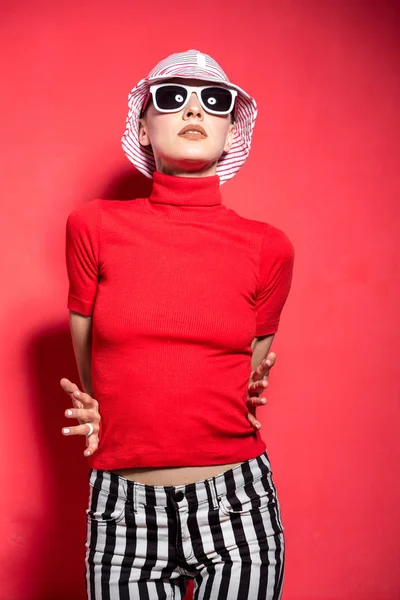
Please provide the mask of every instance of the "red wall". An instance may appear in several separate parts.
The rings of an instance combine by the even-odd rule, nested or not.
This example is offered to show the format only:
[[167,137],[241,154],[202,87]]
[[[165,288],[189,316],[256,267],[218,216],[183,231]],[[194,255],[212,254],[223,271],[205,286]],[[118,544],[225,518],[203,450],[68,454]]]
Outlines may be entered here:
[[165,55],[195,47],[217,59],[232,79],[255,96],[260,106],[250,159],[235,178],[223,186],[224,203],[247,217],[267,221],[286,231],[298,252],[293,285],[273,347],[278,358],[271,375],[267,406],[258,410],[280,497],[286,536],[285,600],[395,600],[400,597],[399,554],[399,294],[399,3],[394,2],[267,2],[259,0],[215,2],[89,2],[36,0],[1,4],[1,116],[2,120],[1,233],[2,253],[1,344],[2,417],[0,421],[1,506],[1,600],[84,600],[84,550],[87,471],[83,438],[67,439],[61,433],[69,400],[58,384],[62,376],[78,381],[68,329],[66,270],[64,264],[64,235],[66,216],[74,207],[95,197],[128,197],[147,186],[131,179],[132,169],[121,148],[129,89]]

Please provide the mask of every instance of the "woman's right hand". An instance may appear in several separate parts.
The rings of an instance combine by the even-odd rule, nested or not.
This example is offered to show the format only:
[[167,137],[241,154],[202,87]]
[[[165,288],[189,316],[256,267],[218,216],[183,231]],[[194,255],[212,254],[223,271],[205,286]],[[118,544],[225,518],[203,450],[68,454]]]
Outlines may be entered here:
[[[98,408],[98,402],[87,393],[79,390],[77,385],[66,378],[61,378],[60,384],[64,391],[69,395],[74,408],[67,408],[64,415],[68,418],[76,418],[81,425],[61,429],[63,434],[67,436],[75,435],[82,435],[86,436],[86,449],[83,456],[92,455],[97,450],[99,443],[100,414]],[[88,425],[89,422],[93,427],[93,431],[90,435],[86,435],[90,429]]]

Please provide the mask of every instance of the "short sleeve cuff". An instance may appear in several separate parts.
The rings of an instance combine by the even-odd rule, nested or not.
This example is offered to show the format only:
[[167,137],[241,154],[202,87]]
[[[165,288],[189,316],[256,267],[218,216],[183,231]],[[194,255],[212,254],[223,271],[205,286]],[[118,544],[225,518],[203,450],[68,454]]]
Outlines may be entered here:
[[94,303],[86,302],[69,295],[68,297],[67,308],[72,311],[80,313],[86,316],[92,316],[93,312]]
[[279,324],[279,320],[276,321],[269,324],[256,324],[255,335],[255,337],[259,337],[267,335],[271,335],[277,333]]

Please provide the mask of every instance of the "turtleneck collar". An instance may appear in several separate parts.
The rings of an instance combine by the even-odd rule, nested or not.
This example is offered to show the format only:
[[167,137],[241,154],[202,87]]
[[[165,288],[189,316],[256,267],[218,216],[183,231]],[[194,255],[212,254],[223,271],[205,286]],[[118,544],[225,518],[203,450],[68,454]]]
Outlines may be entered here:
[[220,180],[218,175],[214,175],[202,177],[185,177],[165,174],[154,170],[152,190],[150,196],[146,200],[146,206],[149,211],[165,218],[180,220],[212,220],[226,213],[227,209],[222,203],[222,198],[220,190]]

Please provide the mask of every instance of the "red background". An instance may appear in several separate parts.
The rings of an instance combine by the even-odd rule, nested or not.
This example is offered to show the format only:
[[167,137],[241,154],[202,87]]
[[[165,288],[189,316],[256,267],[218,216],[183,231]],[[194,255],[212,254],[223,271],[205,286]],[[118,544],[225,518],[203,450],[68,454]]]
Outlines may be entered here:
[[78,381],[68,327],[66,270],[64,264],[64,234],[66,217],[74,207],[95,197],[128,198],[148,190],[148,181],[135,175],[121,148],[129,89],[166,55],[194,47],[213,56],[236,83],[254,95],[260,106],[250,158],[236,177],[222,187],[224,203],[246,217],[270,222],[287,232],[297,251],[292,290],[273,347],[278,359],[270,377],[267,406],[258,409],[280,499],[286,537],[285,600],[395,600],[400,597],[399,556],[399,230],[399,23],[397,2],[276,2],[231,0],[227,2],[91,2],[38,0],[31,2],[2,3],[1,32],[2,202],[1,237],[2,246],[1,347],[2,417],[0,421],[1,491],[0,599],[5,600],[84,600],[84,551],[87,472],[83,438],[68,439],[61,435],[69,400],[58,384],[62,376]]

